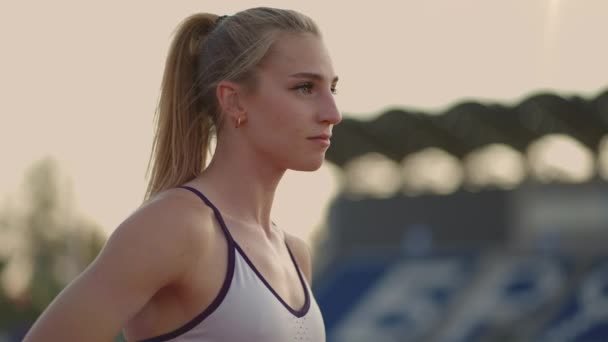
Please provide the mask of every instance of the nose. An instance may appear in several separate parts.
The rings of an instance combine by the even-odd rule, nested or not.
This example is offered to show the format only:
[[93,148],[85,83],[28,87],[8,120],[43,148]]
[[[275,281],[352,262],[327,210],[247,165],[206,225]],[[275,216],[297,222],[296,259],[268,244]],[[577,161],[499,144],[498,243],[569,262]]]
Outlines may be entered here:
[[342,120],[342,115],[338,109],[333,94],[329,94],[329,96],[326,96],[319,111],[320,115],[320,121],[331,124],[331,125],[335,125],[339,124]]

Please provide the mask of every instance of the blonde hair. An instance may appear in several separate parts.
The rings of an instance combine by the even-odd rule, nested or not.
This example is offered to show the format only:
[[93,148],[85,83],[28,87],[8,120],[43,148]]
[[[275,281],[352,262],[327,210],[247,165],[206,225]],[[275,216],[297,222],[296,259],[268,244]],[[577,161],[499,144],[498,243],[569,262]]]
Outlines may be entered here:
[[222,124],[222,119],[215,91],[220,80],[229,80],[255,86],[255,67],[259,65],[281,32],[320,34],[316,24],[308,17],[295,11],[261,7],[246,10],[231,16],[221,18],[214,14],[204,13],[195,14],[187,17],[178,27],[167,56],[162,83],[161,93],[155,117],[156,129],[148,169],[149,180],[144,202],[162,191],[182,184],[194,178],[202,172],[206,164],[211,137],[219,131]]

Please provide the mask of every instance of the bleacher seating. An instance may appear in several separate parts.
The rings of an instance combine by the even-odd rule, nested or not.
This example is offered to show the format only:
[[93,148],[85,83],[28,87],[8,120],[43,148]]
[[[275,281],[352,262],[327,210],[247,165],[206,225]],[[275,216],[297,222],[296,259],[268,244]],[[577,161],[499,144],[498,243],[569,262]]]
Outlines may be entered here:
[[435,254],[424,256],[401,256],[385,257],[374,255],[347,258],[335,263],[317,278],[316,295],[325,317],[329,342],[383,342],[426,341],[449,342],[502,341],[608,341],[608,259],[596,261],[593,267],[586,266],[587,262],[573,257],[536,253],[525,254],[507,251],[494,251],[475,254]]

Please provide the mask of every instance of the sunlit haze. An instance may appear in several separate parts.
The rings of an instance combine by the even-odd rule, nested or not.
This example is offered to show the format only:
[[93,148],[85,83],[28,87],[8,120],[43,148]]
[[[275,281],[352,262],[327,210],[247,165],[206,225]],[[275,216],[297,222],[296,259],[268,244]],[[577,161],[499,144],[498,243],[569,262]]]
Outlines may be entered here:
[[[328,2],[324,1],[293,2],[283,1],[115,1],[90,2],[59,0],[50,2],[0,2],[0,39],[2,46],[0,86],[2,101],[0,120],[0,153],[2,157],[0,196],[14,196],[23,181],[23,172],[37,160],[49,155],[59,161],[64,172],[72,179],[74,199],[82,213],[110,232],[139,205],[145,190],[145,174],[152,141],[153,121],[165,59],[172,33],[182,19],[195,12],[231,14],[239,10],[260,5],[295,9],[312,17],[320,26],[339,78],[337,104],[347,117],[371,117],[390,107],[415,108],[431,112],[440,111],[465,98],[511,104],[539,90],[593,97],[608,86],[607,72],[608,48],[604,37],[608,29],[608,1],[599,0],[425,1]],[[287,173],[277,195],[272,217],[285,229],[306,238],[322,223],[327,205],[338,190],[338,169],[328,164],[315,173]]]

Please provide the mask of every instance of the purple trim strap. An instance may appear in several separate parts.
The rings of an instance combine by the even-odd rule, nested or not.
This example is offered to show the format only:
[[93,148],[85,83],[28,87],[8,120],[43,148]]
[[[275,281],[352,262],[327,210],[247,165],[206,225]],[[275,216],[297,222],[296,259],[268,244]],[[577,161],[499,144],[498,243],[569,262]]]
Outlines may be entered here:
[[300,282],[305,294],[305,302],[303,306],[300,310],[295,316],[301,317],[305,315],[308,311],[310,307],[310,293],[307,285],[304,279],[304,277],[298,264],[293,254],[286,241],[285,240],[285,245],[296,270],[297,271]]
[[208,206],[212,209],[216,218],[220,224],[220,226],[230,242],[234,242],[234,240],[228,229],[222,216],[219,210],[203,193],[196,189],[192,187],[188,186],[178,186],[178,188],[183,188],[189,190],[198,196]]
[[191,320],[180,327],[170,332],[140,341],[141,342],[161,342],[173,339],[183,334],[192,329],[199,324],[216,310],[220,305],[226,296],[230,287],[234,275],[235,265],[235,250],[232,237],[226,228],[223,219],[215,206],[200,192],[193,188],[183,186],[182,188],[188,189],[193,192],[198,196],[209,206],[214,210],[215,215],[227,236],[228,246],[228,265],[223,284],[219,292],[209,306]]
[[276,291],[259,271],[258,269],[230,233],[227,227],[219,209],[204,195],[201,192],[194,188],[186,186],[180,186],[183,188],[190,190],[199,196],[208,206],[212,208],[221,226],[228,238],[236,248],[250,267],[262,282],[285,308],[291,313],[297,317],[303,317],[308,312],[310,305],[310,295],[300,269],[286,241],[285,243],[288,251],[299,278],[301,286],[304,292],[305,301],[302,307],[298,310],[291,307]]
[[260,280],[285,308],[296,317],[300,318],[307,314],[309,310],[311,302],[309,291],[301,271],[293,254],[285,240],[285,245],[298,275],[305,297],[305,301],[302,307],[298,310],[292,308],[275,290],[264,277],[235,240],[230,233],[219,210],[208,198],[195,188],[187,186],[178,186],[178,188],[186,189],[192,192],[196,195],[208,206],[213,210],[216,218],[220,224],[221,228],[226,236],[228,244],[228,265],[226,275],[220,291],[209,306],[194,318],[180,327],[170,332],[154,337],[139,341],[142,342],[161,342],[173,339],[189,331],[199,324],[217,309],[226,296],[230,287],[235,271],[235,267],[236,249],[240,253],[242,257]]
[[307,288],[304,280],[299,268],[288,246],[286,245],[291,258],[299,278],[301,286],[304,292],[305,297],[305,301],[302,307],[298,310],[291,307],[275,290],[260,272],[236,241],[235,240],[234,244],[236,248],[244,259],[260,280],[277,299],[290,313],[299,318],[304,316],[308,311],[310,307],[310,299],[309,292]]

